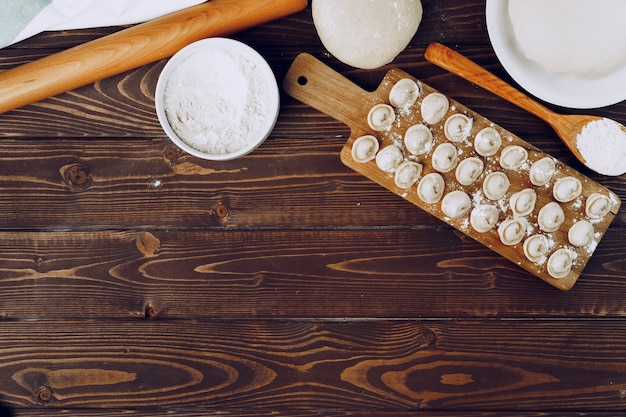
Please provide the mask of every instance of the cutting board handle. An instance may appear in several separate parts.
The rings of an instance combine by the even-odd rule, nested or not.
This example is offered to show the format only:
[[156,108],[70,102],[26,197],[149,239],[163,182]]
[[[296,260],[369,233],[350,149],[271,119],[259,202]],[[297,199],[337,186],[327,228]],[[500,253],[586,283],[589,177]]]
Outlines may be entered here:
[[369,105],[374,103],[373,94],[363,89],[310,54],[302,53],[297,56],[291,65],[283,81],[283,88],[287,94],[347,125],[352,129],[363,126],[367,116],[363,109],[369,109]]

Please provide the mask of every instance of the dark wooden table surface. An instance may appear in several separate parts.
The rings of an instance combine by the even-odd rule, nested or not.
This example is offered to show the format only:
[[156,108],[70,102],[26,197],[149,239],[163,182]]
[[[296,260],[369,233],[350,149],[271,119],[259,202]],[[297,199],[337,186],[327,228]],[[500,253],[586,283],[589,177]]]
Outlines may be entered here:
[[[626,213],[620,212],[572,291],[558,290],[343,165],[338,155],[349,134],[346,126],[283,94],[279,120],[270,138],[256,151],[240,160],[218,163],[201,160],[178,151],[161,130],[154,111],[154,90],[163,61],[0,115],[0,402],[3,416],[118,416],[123,415],[180,416],[240,415],[245,416],[626,416]],[[398,67],[447,94],[626,198],[626,179],[597,176],[577,162],[546,124],[487,92],[424,61],[424,48],[433,40],[451,46],[507,80],[511,80],[495,56],[486,31],[483,1],[424,0],[424,20],[410,45],[391,65],[371,71],[356,70],[340,63],[321,46],[309,10],[232,36],[260,50],[281,81],[296,54],[309,52],[366,89],[376,88],[389,67]],[[0,68],[6,69],[121,29],[108,28],[46,33],[0,51]],[[626,102],[588,112],[626,123]]]

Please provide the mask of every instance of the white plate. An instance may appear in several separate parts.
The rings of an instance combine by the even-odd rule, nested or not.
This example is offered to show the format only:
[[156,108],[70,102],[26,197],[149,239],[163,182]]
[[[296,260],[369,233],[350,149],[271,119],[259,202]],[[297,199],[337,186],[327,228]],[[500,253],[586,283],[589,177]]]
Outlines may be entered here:
[[587,109],[607,106],[626,100],[626,65],[606,77],[595,79],[581,79],[568,75],[550,73],[537,63],[528,59],[522,51],[515,39],[508,12],[509,0],[486,0],[486,18],[488,34],[495,52],[504,68],[519,85],[532,95],[546,102],[567,108]]

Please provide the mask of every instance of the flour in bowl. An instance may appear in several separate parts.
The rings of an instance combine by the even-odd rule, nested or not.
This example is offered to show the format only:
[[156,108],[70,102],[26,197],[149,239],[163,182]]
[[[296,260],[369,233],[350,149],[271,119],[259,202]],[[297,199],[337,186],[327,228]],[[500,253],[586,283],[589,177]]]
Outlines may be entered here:
[[165,87],[164,100],[165,113],[172,128],[181,139],[191,147],[202,152],[215,155],[220,155],[238,151],[258,142],[260,136],[264,135],[268,127],[273,121],[274,114],[269,107],[271,102],[271,84],[264,72],[258,71],[257,64],[236,52],[223,48],[211,48],[197,51],[174,69]]

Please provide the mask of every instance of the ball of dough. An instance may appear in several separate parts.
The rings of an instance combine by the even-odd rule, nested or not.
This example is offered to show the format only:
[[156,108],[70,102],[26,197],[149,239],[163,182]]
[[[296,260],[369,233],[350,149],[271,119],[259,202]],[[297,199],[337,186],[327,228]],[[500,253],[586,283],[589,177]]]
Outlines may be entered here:
[[420,0],[398,0],[391,2],[387,0],[312,0],[312,11],[313,21],[319,36],[326,49],[338,59],[344,63],[357,68],[366,69],[377,68],[390,62],[401,52],[405,49],[415,34],[421,21],[423,9]]
[[599,78],[607,75],[626,64],[626,25],[623,20],[626,13],[626,0],[510,0],[508,10],[516,40],[527,58],[542,65],[548,72],[566,74],[581,78]]

